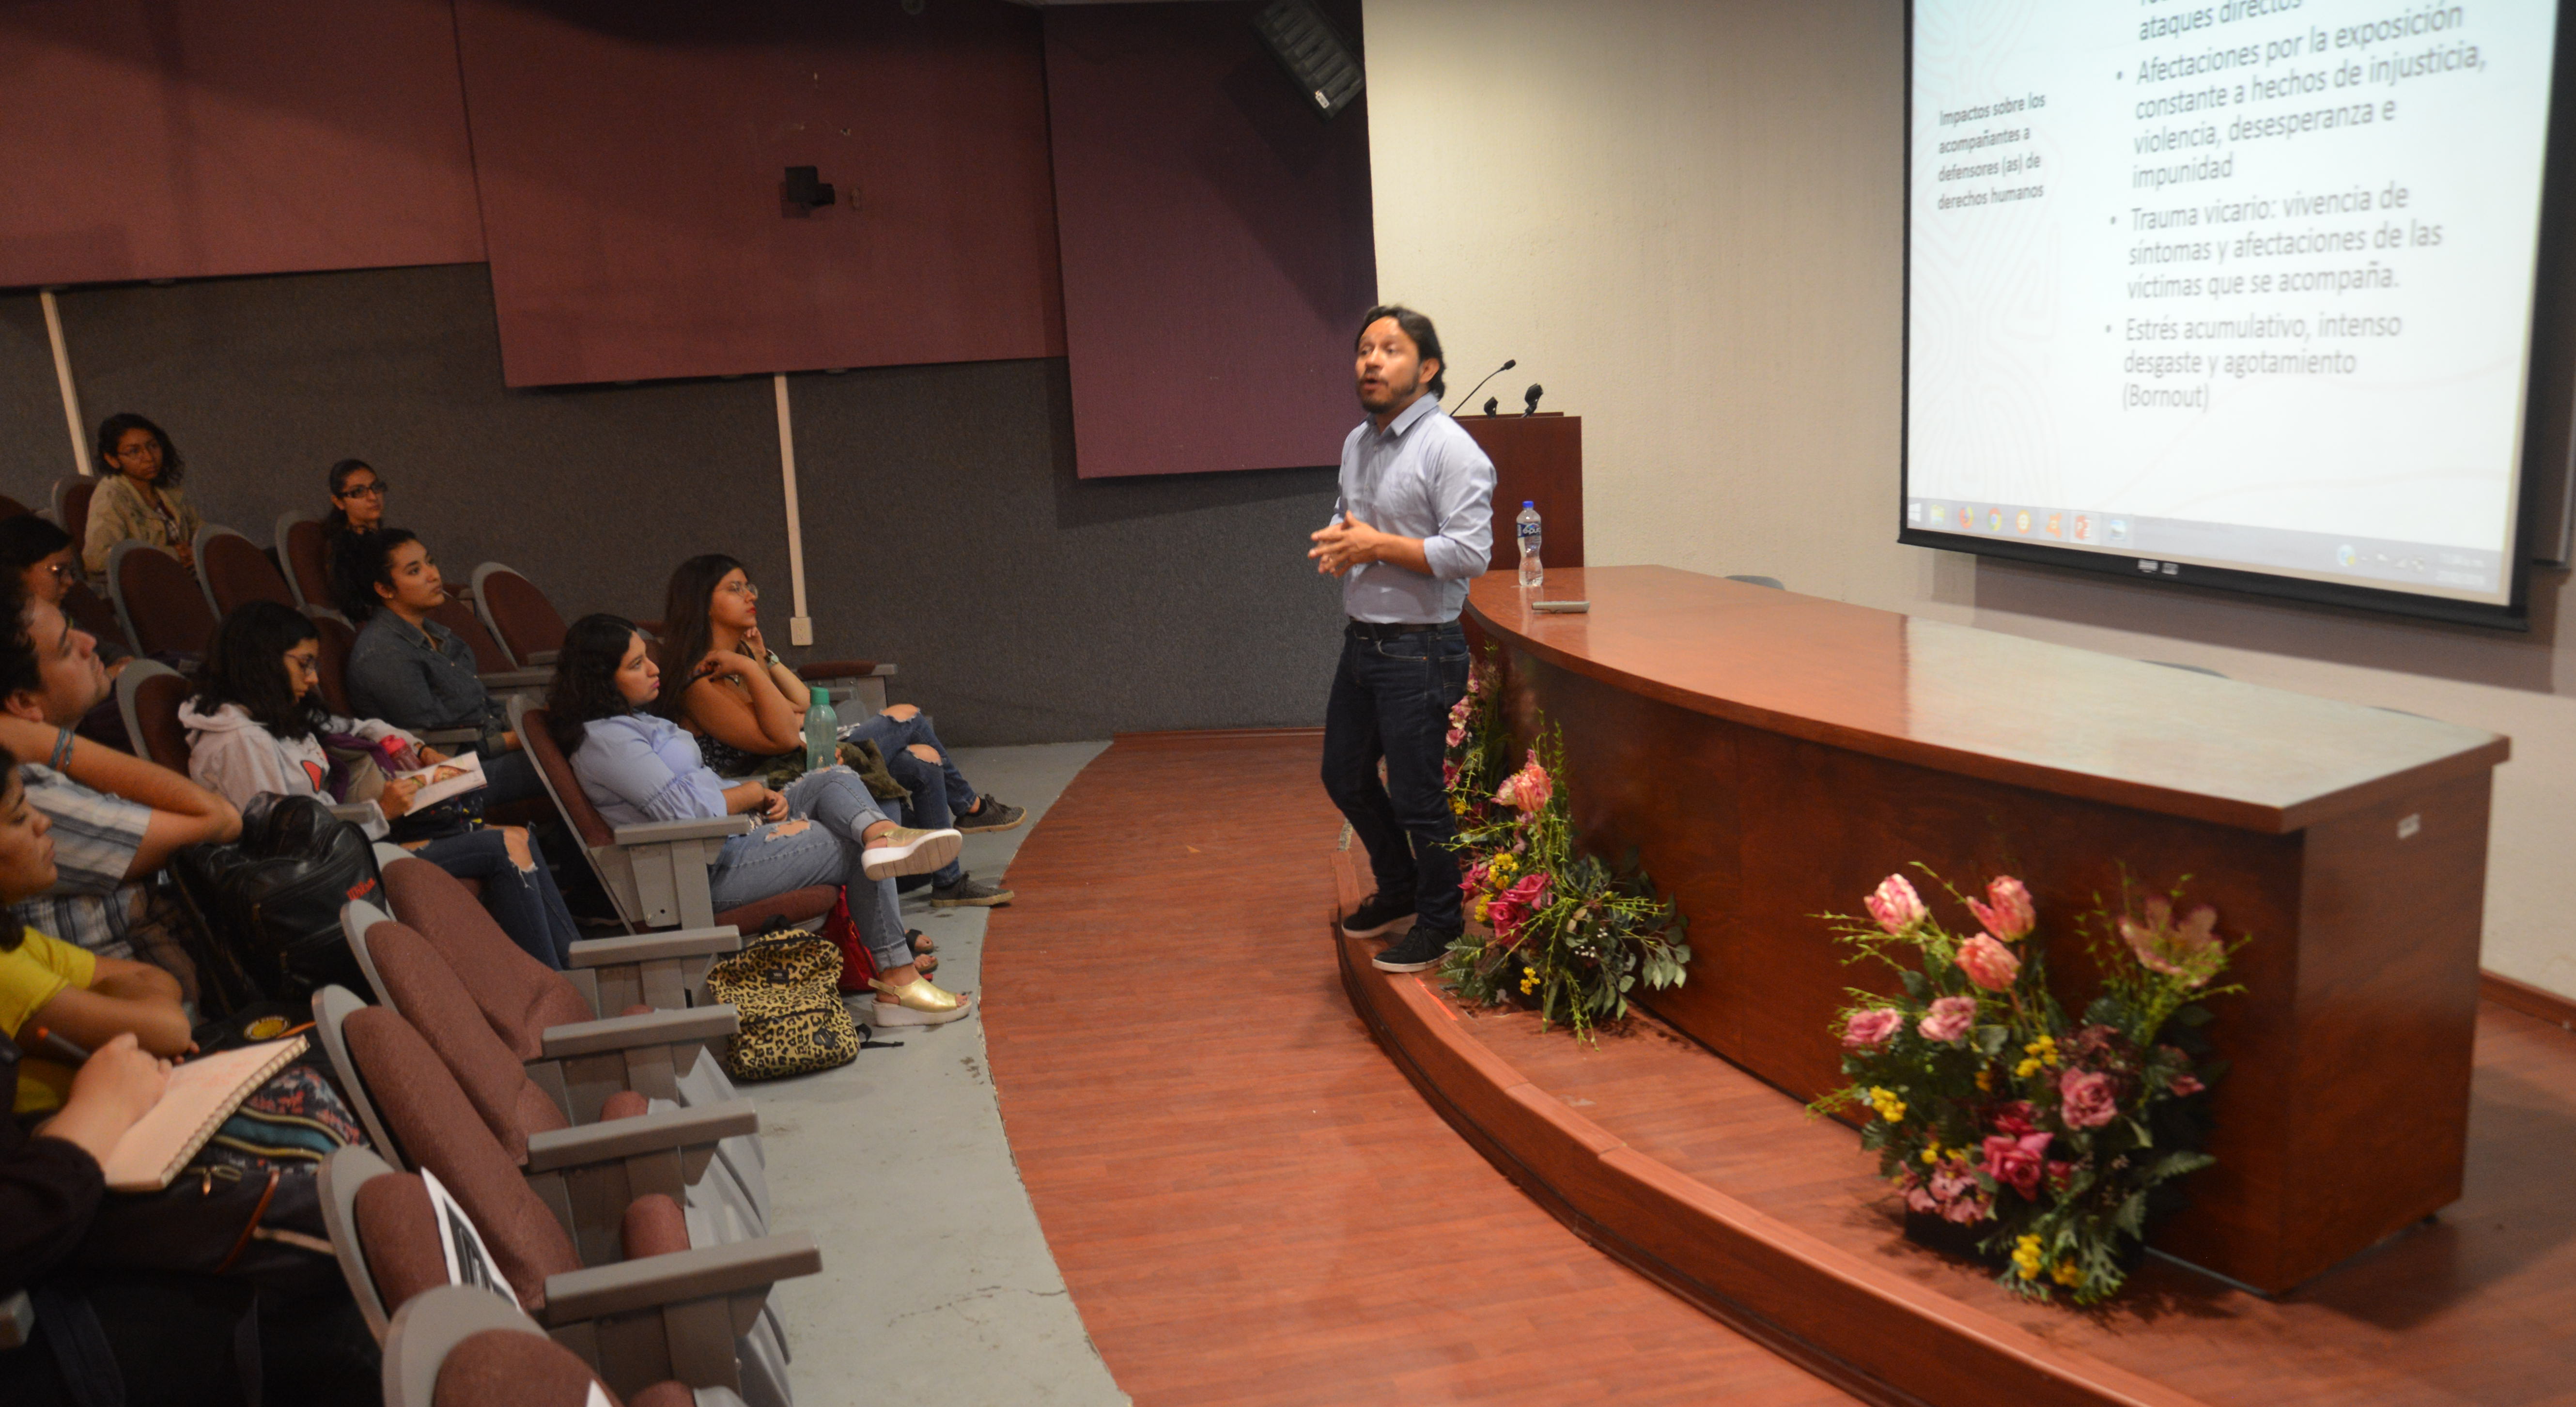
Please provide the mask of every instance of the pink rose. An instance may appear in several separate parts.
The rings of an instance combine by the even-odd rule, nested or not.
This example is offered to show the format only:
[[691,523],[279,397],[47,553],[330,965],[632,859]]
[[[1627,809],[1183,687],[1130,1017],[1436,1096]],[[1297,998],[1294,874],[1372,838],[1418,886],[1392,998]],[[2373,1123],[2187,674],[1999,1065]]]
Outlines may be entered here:
[[2076,1165],[2069,1161],[2050,1160],[2045,1163],[2044,1178],[2049,1188],[2055,1192],[2064,1193],[2071,1184]]
[[1910,1211],[1925,1214],[1934,1213],[1938,1208],[1938,1204],[1927,1189],[1918,1185],[1905,1190],[1905,1203]]
[[2035,1199],[2043,1169],[2044,1155],[2054,1135],[2041,1131],[2016,1138],[1996,1136],[1983,1139],[1982,1150],[1987,1171],[2000,1182],[2010,1186],[2026,1199]]
[[1506,778],[1493,799],[1527,813],[1533,813],[1543,808],[1552,794],[1552,781],[1531,749],[1523,768]]
[[1459,765],[1455,762],[1443,761],[1443,776],[1444,788],[1454,786],[1460,773]]
[[2020,967],[2020,961],[2011,951],[1993,937],[1981,932],[1962,945],[1956,957],[1957,964],[1974,984],[1987,990],[2000,991],[2012,986]]
[[2174,1096],[2187,1097],[2201,1092],[2206,1086],[2193,1074],[2186,1072],[2174,1076],[2169,1082],[2169,1089]]
[[1944,1207],[1942,1213],[1945,1219],[1955,1224],[1970,1225],[1987,1218],[1990,1214],[1990,1199],[1981,1189],[1961,1196]]
[[2077,1070],[2066,1073],[2060,1078],[2061,1116],[2069,1128],[2097,1128],[2109,1124],[2118,1114],[2115,1078],[2107,1073]]
[[1999,1132],[2011,1137],[2018,1138],[2038,1131],[2036,1109],[2028,1101],[2016,1100],[1996,1106],[1992,1116],[1992,1126]]
[[1971,911],[1989,933],[2008,944],[2027,935],[2035,927],[2036,917],[2032,899],[2022,882],[2010,876],[2000,876],[1991,881],[1988,890],[1988,902],[1982,903],[1972,898],[1966,901]]
[[1865,900],[1865,905],[1872,918],[1890,935],[1901,934],[1928,918],[1928,911],[1909,881],[1901,875],[1889,875]]
[[1545,872],[1537,872],[1522,877],[1501,895],[1494,899],[1488,910],[1488,921],[1498,937],[1510,942],[1523,920],[1543,905],[1541,901],[1552,877]]
[[1445,733],[1447,746],[1454,748],[1462,744],[1465,739],[1465,730],[1461,727],[1454,726]]
[[1924,1039],[1937,1042],[1956,1042],[1963,1038],[1973,1027],[1978,1004],[1974,998],[1965,996],[1942,997],[1932,1003],[1928,1013],[1917,1028]]
[[2124,915],[2117,921],[2118,932],[2145,968],[2179,979],[2187,989],[2202,986],[2225,965],[2225,945],[2214,933],[2215,911],[2207,905],[2196,907],[2177,925],[2173,920],[2171,903],[2159,895],[2143,902],[2144,922]]
[[1843,1048],[1850,1050],[1876,1049],[1884,1046],[1903,1024],[1904,1020],[1902,1013],[1892,1008],[1878,1008],[1856,1013],[1849,1018],[1842,1040]]
[[1472,698],[1463,696],[1449,711],[1449,721],[1454,729],[1463,729],[1469,717],[1472,707]]

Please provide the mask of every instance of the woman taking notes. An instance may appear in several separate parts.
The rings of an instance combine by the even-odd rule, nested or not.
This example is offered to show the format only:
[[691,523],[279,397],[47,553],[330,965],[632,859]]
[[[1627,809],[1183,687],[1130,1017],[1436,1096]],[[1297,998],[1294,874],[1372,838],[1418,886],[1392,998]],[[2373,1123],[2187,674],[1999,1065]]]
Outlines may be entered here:
[[720,911],[813,885],[844,886],[854,922],[877,969],[872,1025],[936,1025],[962,1017],[971,1007],[971,998],[939,989],[918,971],[899,915],[893,877],[937,870],[954,859],[963,843],[956,829],[910,830],[887,820],[856,773],[837,766],[810,772],[779,793],[754,780],[728,787],[703,763],[697,741],[671,721],[644,711],[661,693],[661,675],[644,640],[629,621],[605,614],[575,621],[564,640],[548,705],[548,729],[586,795],[611,825],[743,814],[756,818],[752,832],[727,838],[709,872],[712,903]]

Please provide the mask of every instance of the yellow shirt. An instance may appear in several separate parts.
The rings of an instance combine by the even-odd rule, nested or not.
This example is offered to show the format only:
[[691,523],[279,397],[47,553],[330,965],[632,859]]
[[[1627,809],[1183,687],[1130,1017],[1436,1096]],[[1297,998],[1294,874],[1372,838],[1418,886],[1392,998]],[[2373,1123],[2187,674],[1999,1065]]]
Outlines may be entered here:
[[[87,951],[26,927],[19,947],[0,954],[0,1030],[13,1038],[48,1001],[67,988],[89,989],[96,974],[96,957]],[[13,1108],[18,1115],[47,1112],[61,1106],[73,1072],[67,1066],[29,1056],[21,1059]]]

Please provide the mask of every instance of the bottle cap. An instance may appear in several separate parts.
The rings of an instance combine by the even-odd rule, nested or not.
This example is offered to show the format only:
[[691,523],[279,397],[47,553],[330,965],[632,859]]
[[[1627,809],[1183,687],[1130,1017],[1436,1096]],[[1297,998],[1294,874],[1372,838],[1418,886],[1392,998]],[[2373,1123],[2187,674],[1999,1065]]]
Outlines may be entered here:
[[1523,504],[1524,508],[1534,508],[1534,501],[1525,500]]
[[809,686],[810,690],[812,703],[818,705],[828,705],[830,701],[828,688],[821,686]]

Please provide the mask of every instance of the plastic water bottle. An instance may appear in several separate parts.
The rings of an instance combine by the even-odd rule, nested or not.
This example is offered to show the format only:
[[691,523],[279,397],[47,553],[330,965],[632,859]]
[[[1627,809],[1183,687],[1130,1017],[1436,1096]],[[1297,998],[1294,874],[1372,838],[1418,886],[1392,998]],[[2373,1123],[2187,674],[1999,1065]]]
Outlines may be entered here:
[[1542,538],[1541,518],[1532,501],[1525,501],[1515,520],[1519,555],[1518,583],[1523,589],[1542,586],[1544,573],[1540,555]]
[[803,724],[807,771],[815,771],[837,764],[839,720],[830,702],[828,690],[822,687],[812,687],[810,705]]

